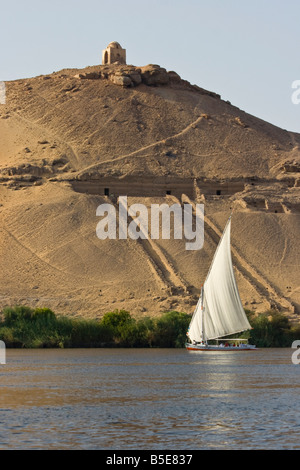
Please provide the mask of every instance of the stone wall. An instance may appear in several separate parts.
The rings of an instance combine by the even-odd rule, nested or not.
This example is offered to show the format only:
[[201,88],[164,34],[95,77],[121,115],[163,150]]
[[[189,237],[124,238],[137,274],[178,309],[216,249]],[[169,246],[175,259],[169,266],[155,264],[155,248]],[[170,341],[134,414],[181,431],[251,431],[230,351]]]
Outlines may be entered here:
[[244,182],[238,182],[197,181],[192,178],[188,178],[146,177],[128,176],[123,178],[103,177],[96,179],[88,179],[79,181],[75,180],[71,182],[73,189],[77,192],[110,196],[116,196],[125,195],[134,197],[164,197],[167,195],[172,195],[180,198],[183,193],[195,200],[200,195],[209,196],[229,196],[244,190]]

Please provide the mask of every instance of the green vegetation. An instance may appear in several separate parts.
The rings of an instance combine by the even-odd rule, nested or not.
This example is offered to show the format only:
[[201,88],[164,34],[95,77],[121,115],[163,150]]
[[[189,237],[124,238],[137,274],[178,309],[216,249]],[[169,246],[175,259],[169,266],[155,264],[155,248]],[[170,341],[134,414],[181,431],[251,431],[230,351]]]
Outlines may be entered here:
[[165,313],[159,318],[147,318],[136,320],[125,310],[115,311],[106,313],[101,320],[88,320],[56,316],[50,309],[46,308],[33,309],[25,306],[17,306],[13,308],[5,308],[2,313],[3,320],[0,324],[0,339],[4,341],[7,347],[27,348],[88,347],[184,347],[186,339],[186,333],[190,319],[189,315],[173,311]]
[[287,317],[274,310],[270,310],[255,317],[253,313],[246,311],[251,325],[253,329],[249,333],[249,342],[256,345],[258,347],[291,347],[292,342],[297,339],[300,339],[300,326],[292,326]]
[[[125,310],[115,311],[106,313],[101,320],[88,320],[56,316],[49,308],[39,308],[33,309],[26,306],[17,306],[13,308],[5,308],[2,313],[2,320],[0,324],[0,339],[4,341],[7,347],[24,348],[48,348],[109,347],[158,347],[179,348],[184,347],[187,338],[186,334],[191,317],[185,313],[170,311],[157,318],[146,317],[138,320],[134,318]],[[248,338],[250,343],[260,347],[290,347],[292,342],[296,339],[300,339],[300,327],[292,327],[286,317],[274,311],[269,311],[256,317],[251,311],[246,311],[253,330],[240,335]]]

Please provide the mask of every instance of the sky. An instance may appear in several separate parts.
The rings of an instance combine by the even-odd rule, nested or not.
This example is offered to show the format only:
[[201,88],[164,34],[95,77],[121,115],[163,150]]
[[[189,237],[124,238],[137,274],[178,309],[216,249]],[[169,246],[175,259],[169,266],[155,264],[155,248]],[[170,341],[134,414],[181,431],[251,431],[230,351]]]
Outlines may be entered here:
[[174,70],[183,78],[194,84],[217,93],[240,109],[289,131],[300,132],[300,105],[292,101],[294,90],[291,85],[297,81],[300,89],[300,29],[299,25],[300,11],[300,0],[105,0],[0,0],[0,82],[37,76],[66,68],[80,68],[101,63],[102,51],[111,41],[118,41],[127,52],[127,63],[139,66],[150,64],[158,64],[168,70]]

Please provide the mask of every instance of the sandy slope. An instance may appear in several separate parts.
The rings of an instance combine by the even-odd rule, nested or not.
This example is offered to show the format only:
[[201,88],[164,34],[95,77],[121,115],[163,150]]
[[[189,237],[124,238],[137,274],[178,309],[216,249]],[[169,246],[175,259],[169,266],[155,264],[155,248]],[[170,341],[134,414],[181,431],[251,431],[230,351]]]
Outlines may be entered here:
[[[17,303],[52,307],[56,313],[80,316],[95,317],[115,308],[125,308],[137,315],[156,315],[169,308],[192,312],[226,219],[233,207],[233,254],[241,296],[246,307],[261,311],[273,306],[285,311],[295,319],[300,311],[299,265],[299,161],[299,135],[280,129],[250,115],[206,92],[183,81],[176,81],[164,86],[151,87],[144,84],[130,88],[115,85],[108,79],[84,80],[74,77],[79,71],[65,70],[52,75],[7,83],[7,104],[0,107],[0,307]],[[137,193],[129,202],[141,202],[147,205],[166,202],[166,198],[138,198],[145,177],[167,177],[198,178],[199,193],[205,205],[206,222],[204,249],[197,251],[185,251],[185,240],[156,241],[114,240],[99,240],[96,236],[96,207],[109,200],[100,194],[77,193],[72,188],[72,181],[100,182],[107,177],[120,179],[133,175]],[[220,197],[212,194],[201,195],[201,182],[212,186],[217,182],[243,181],[244,190]],[[175,197],[168,202],[181,202]]]

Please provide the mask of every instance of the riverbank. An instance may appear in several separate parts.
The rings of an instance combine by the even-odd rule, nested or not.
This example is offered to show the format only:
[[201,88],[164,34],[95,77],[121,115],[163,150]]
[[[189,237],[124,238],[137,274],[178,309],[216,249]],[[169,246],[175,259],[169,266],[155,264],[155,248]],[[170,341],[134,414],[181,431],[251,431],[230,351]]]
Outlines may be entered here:
[[[187,339],[186,334],[191,318],[187,313],[174,311],[166,312],[157,318],[146,317],[138,320],[132,317],[130,313],[125,310],[115,311],[106,313],[101,320],[89,320],[59,316],[47,308],[38,308],[34,309],[27,306],[6,307],[2,312],[2,320],[0,324],[0,340],[4,341],[7,348],[86,348],[97,347],[176,348],[183,348]],[[247,311],[246,312],[253,330],[241,334],[240,337],[248,338],[250,342],[258,347],[290,347],[293,340],[300,338],[300,326],[296,327],[291,325],[287,318],[275,311],[269,311],[256,317],[253,312]]]

